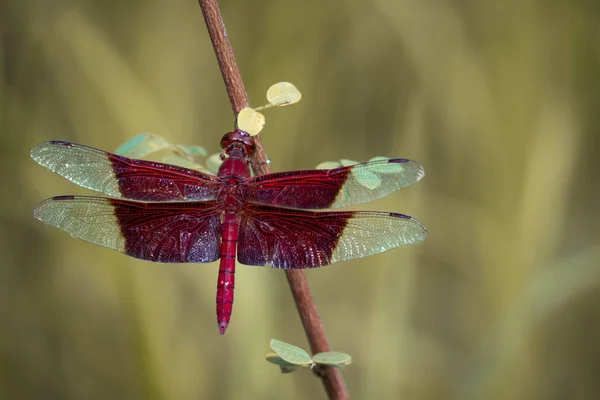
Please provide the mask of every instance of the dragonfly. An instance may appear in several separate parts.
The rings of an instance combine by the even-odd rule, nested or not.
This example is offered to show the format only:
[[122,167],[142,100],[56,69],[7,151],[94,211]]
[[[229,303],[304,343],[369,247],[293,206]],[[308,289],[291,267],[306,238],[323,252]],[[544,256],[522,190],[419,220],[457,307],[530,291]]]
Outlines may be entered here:
[[110,197],[64,195],[43,200],[33,211],[36,218],[77,238],[144,260],[163,263],[210,263],[220,259],[216,299],[217,320],[220,333],[224,334],[229,324],[234,302],[235,272],[236,260],[248,266],[269,266],[282,269],[302,269],[319,267],[342,261],[374,255],[400,246],[425,240],[427,232],[423,224],[414,218],[399,213],[366,211],[317,211],[323,209],[343,207],[375,200],[420,180],[425,172],[417,162],[402,158],[383,159],[331,169],[300,170],[252,176],[249,162],[256,149],[254,139],[247,132],[237,129],[224,135],[221,141],[223,161],[216,175],[165,163],[129,158],[82,145],[63,141],[48,141],[35,146],[30,155],[36,162],[79,186],[100,192]]

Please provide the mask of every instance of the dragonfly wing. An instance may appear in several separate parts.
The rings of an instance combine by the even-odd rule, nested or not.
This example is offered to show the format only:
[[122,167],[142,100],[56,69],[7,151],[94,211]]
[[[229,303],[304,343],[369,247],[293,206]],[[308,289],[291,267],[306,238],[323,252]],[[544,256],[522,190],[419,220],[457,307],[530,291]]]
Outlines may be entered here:
[[247,200],[255,203],[305,209],[337,208],[371,201],[385,196],[401,188],[417,182],[424,176],[423,168],[416,162],[405,159],[383,159],[355,165],[326,170],[310,170],[275,173],[255,177],[249,180]]
[[217,177],[194,170],[156,162],[128,158],[89,147],[72,143],[60,141],[48,141],[35,146],[31,151],[31,157],[41,165],[71,181],[77,185],[104,193],[112,197],[148,201],[191,200],[201,201],[212,200],[216,197],[221,185]]
[[368,256],[386,251],[399,246],[424,240],[426,233],[425,227],[414,218],[401,214],[382,212],[319,212],[287,209],[263,205],[247,204],[240,220],[238,244],[238,259],[241,263],[249,265],[270,265],[275,268],[296,269],[318,267],[341,261]]
[[45,200],[36,207],[34,215],[37,219],[62,230],[77,238],[121,252],[136,258],[157,262],[182,263],[206,263],[216,261],[220,255],[220,214],[214,207],[214,202],[190,202],[150,203],[98,197],[76,196],[61,196]]

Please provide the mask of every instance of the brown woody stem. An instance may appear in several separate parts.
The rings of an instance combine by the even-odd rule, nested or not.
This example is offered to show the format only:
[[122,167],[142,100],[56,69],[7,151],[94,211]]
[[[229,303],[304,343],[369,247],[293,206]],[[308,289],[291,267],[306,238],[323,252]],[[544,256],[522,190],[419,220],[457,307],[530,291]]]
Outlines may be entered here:
[[[249,106],[248,97],[229,41],[218,5],[216,0],[198,0],[201,8],[216,55],[233,110],[235,118],[241,109]],[[286,270],[287,277],[297,309],[309,342],[312,354],[331,350],[327,340],[322,322],[318,314],[305,274],[300,270]],[[319,368],[316,372],[321,378],[329,399],[348,399],[349,395],[339,369],[331,368]],[[256,151],[252,160],[252,166],[256,175],[262,175],[270,172],[265,151],[259,137],[255,135]]]

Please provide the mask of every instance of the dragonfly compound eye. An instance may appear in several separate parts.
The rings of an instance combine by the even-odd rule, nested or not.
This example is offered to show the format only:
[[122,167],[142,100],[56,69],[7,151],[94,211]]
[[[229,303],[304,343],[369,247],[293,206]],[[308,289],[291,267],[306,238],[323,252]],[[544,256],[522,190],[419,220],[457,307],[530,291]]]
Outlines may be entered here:
[[250,156],[255,152],[255,146],[254,139],[246,132],[238,129],[232,132],[225,134],[221,140],[221,146],[224,151],[227,152],[237,145],[244,148],[247,155]]

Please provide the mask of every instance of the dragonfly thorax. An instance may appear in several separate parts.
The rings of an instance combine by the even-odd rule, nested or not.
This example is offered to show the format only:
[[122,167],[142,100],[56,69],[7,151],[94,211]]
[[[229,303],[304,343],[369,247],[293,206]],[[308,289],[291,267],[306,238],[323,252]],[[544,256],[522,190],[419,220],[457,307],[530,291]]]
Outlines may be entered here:
[[220,204],[224,211],[239,211],[242,207],[245,200],[246,194],[244,188],[246,187],[240,183],[236,178],[230,178],[227,182],[227,184],[222,187],[218,195],[216,201]]
[[221,181],[225,183],[243,181],[250,177],[250,171],[248,161],[244,158],[234,156],[230,156],[222,163],[220,167],[218,172],[218,176]]

